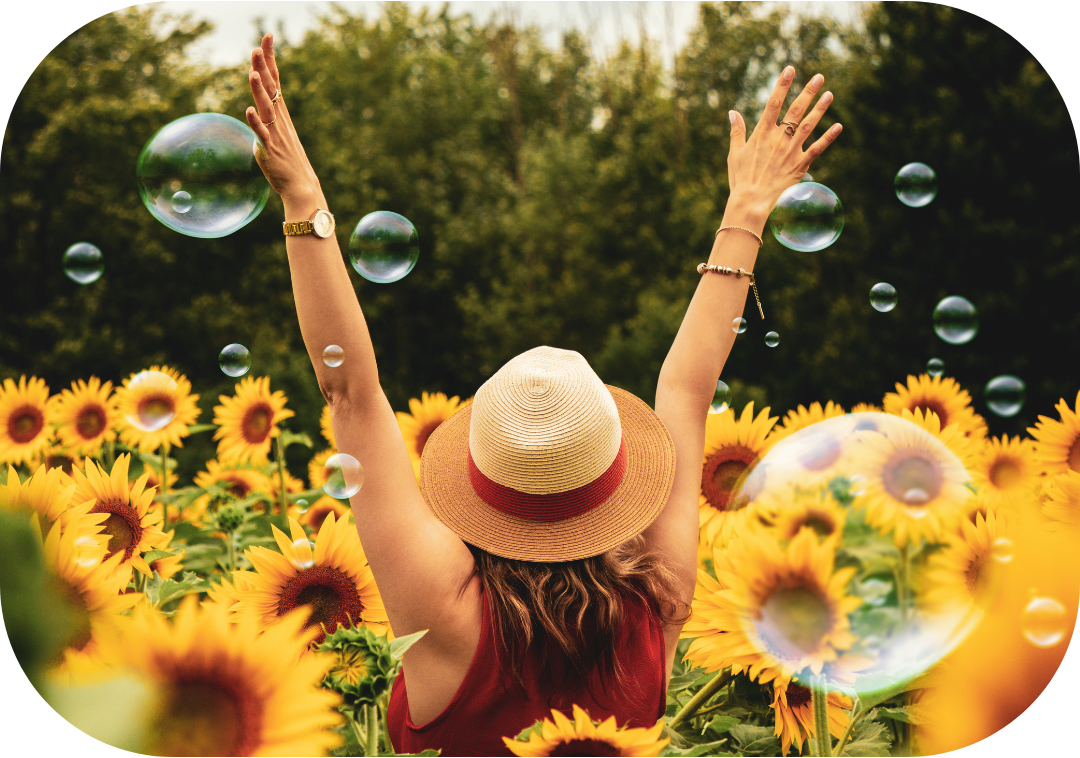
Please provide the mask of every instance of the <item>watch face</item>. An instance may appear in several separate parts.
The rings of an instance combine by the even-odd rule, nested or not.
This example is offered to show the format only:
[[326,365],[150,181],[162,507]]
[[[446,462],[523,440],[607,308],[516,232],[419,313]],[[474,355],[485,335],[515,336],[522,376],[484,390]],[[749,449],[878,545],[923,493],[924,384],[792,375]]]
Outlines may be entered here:
[[334,232],[334,221],[332,215],[327,211],[321,209],[314,217],[313,222],[313,230],[315,235],[321,238],[329,237]]

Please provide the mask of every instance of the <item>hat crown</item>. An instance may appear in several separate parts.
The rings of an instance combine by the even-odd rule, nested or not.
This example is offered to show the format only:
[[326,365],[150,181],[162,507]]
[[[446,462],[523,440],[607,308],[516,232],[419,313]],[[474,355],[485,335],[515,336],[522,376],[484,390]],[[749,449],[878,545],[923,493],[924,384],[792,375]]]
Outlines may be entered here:
[[525,352],[510,360],[479,389],[472,404],[469,438],[469,450],[476,467],[488,478],[500,485],[529,494],[551,494],[570,491],[591,483],[609,469],[619,452],[622,441],[622,429],[616,405],[608,389],[578,352],[543,346]]

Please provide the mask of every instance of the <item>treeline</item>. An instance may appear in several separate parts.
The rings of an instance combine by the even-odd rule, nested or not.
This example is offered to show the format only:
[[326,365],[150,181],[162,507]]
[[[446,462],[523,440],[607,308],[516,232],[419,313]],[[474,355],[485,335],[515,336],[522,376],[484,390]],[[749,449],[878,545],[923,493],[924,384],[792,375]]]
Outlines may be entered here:
[[[794,253],[768,237],[756,268],[767,320],[747,303],[748,331],[739,338],[725,372],[739,406],[750,398],[781,411],[816,399],[871,403],[935,355],[981,402],[981,387],[995,374],[1016,373],[1028,383],[1028,404],[1014,420],[991,419],[991,431],[1015,433],[1080,388],[1074,361],[1080,324],[1080,233],[1077,143],[1065,104],[1038,62],[1007,33],[963,11],[927,3],[874,4],[856,26],[731,2],[703,5],[688,42],[666,70],[656,44],[627,43],[604,61],[595,60],[587,37],[572,31],[552,50],[536,29],[388,4],[378,18],[362,18],[337,7],[298,43],[278,39],[285,95],[339,224],[343,250],[353,224],[373,209],[393,210],[410,218],[420,232],[421,258],[411,276],[390,286],[353,278],[374,338],[384,386],[395,408],[427,389],[467,396],[509,357],[540,343],[580,350],[604,378],[651,401],[659,368],[697,280],[726,199],[727,109],[738,108],[753,124],[762,91],[786,63],[797,66],[797,86],[820,70],[837,99],[819,130],[841,120],[844,136],[811,171],[844,202],[848,223],[838,243],[818,254]],[[315,434],[322,402],[302,345],[292,302],[276,196],[250,226],[222,240],[201,240],[175,234],[154,220],[139,201],[133,170],[140,147],[166,122],[199,110],[242,117],[248,100],[245,66],[218,70],[190,62],[185,53],[210,25],[186,18],[165,34],[154,10],[128,10],[101,17],[60,43],[38,67],[14,105],[0,165],[0,377],[38,374],[56,391],[76,377],[120,378],[154,363],[168,363],[189,375],[207,420],[218,395],[235,383],[217,369],[217,351],[235,341],[251,348],[254,374],[269,374],[299,414],[294,427]],[[967,346],[948,346],[933,335],[930,314],[936,301],[948,294],[965,295],[981,310],[981,333]],[[936,168],[940,195],[926,208],[908,209],[892,193],[894,172],[914,159]],[[61,254],[75,241],[90,241],[105,251],[106,275],[82,288],[62,275]],[[900,294],[897,309],[884,315],[869,307],[868,291],[877,280],[891,282]],[[208,441],[190,443],[182,461],[193,470],[213,454]],[[780,346],[767,349],[762,336],[772,328],[780,333]]]

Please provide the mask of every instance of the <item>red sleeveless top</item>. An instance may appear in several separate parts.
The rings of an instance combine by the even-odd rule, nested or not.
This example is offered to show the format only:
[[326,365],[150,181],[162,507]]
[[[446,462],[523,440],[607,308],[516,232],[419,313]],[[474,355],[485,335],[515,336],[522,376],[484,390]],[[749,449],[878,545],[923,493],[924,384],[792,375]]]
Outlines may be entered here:
[[411,723],[404,673],[399,673],[392,688],[388,712],[388,728],[395,751],[410,754],[433,748],[442,749],[442,756],[511,756],[501,737],[513,737],[539,719],[550,718],[553,707],[572,718],[572,704],[580,705],[597,722],[614,715],[619,726],[651,728],[666,710],[665,674],[665,642],[660,619],[639,596],[626,602],[624,620],[617,633],[615,645],[618,658],[624,669],[624,687],[617,689],[613,681],[601,681],[598,669],[589,678],[588,683],[572,689],[551,684],[560,682],[566,661],[559,649],[549,654],[545,665],[534,645],[525,656],[521,673],[526,690],[503,680],[496,655],[494,631],[485,594],[483,602],[482,627],[477,649],[466,676],[448,706],[436,717],[419,727]]

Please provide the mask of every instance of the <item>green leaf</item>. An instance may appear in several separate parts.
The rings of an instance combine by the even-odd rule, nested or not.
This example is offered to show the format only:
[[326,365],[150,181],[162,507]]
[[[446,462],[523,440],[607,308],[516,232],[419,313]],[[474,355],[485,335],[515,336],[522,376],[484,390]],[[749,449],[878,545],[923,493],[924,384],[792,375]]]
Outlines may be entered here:
[[162,606],[172,601],[190,594],[204,591],[209,589],[209,583],[199,577],[194,572],[186,571],[180,583],[170,579],[163,580],[158,591],[158,605]]
[[189,435],[217,429],[217,425],[208,423],[201,424],[189,425],[188,430]]
[[225,548],[218,539],[208,543],[189,545],[185,548],[184,559],[184,569],[202,574],[212,574],[220,558],[225,552]]
[[726,713],[721,713],[713,718],[705,727],[703,733],[711,735],[720,735],[729,731],[740,724],[740,720]]
[[287,430],[281,431],[280,440],[283,450],[294,444],[300,444],[308,448],[313,448],[314,444],[310,436],[305,433],[295,433]]
[[695,668],[690,671],[671,678],[669,682],[668,692],[677,692],[691,686],[706,677],[718,676],[722,672],[717,672],[713,674],[706,674],[703,668]]
[[712,752],[724,746],[725,741],[723,740],[712,742],[699,744],[686,748],[673,747],[670,743],[658,754],[661,756],[701,756],[705,755],[714,756],[733,756],[733,753],[725,752]]
[[851,741],[845,746],[841,753],[842,756],[888,756],[891,746],[891,740],[888,736],[888,731],[882,723],[868,719],[861,720],[856,726]]
[[428,630],[420,630],[422,631],[407,636],[395,638],[390,644],[390,653],[396,659],[400,660],[405,652],[428,632]]
[[859,700],[864,712],[905,692],[926,687],[926,676],[922,675],[892,685],[868,694],[859,693]]
[[531,734],[535,732],[539,734],[542,727],[543,719],[538,719],[531,725],[527,727],[517,734],[514,738],[515,741],[528,742]]
[[776,752],[779,748],[779,740],[774,734],[773,728],[741,724],[729,730],[737,743],[741,752],[747,755],[762,755]]
[[174,551],[156,549],[149,551],[143,555],[143,558],[147,564],[149,564],[160,559],[179,554],[178,552]]
[[926,724],[926,720],[921,712],[916,708],[912,706],[903,706],[901,707],[884,707],[877,709],[876,714],[879,716],[902,722],[917,725]]

